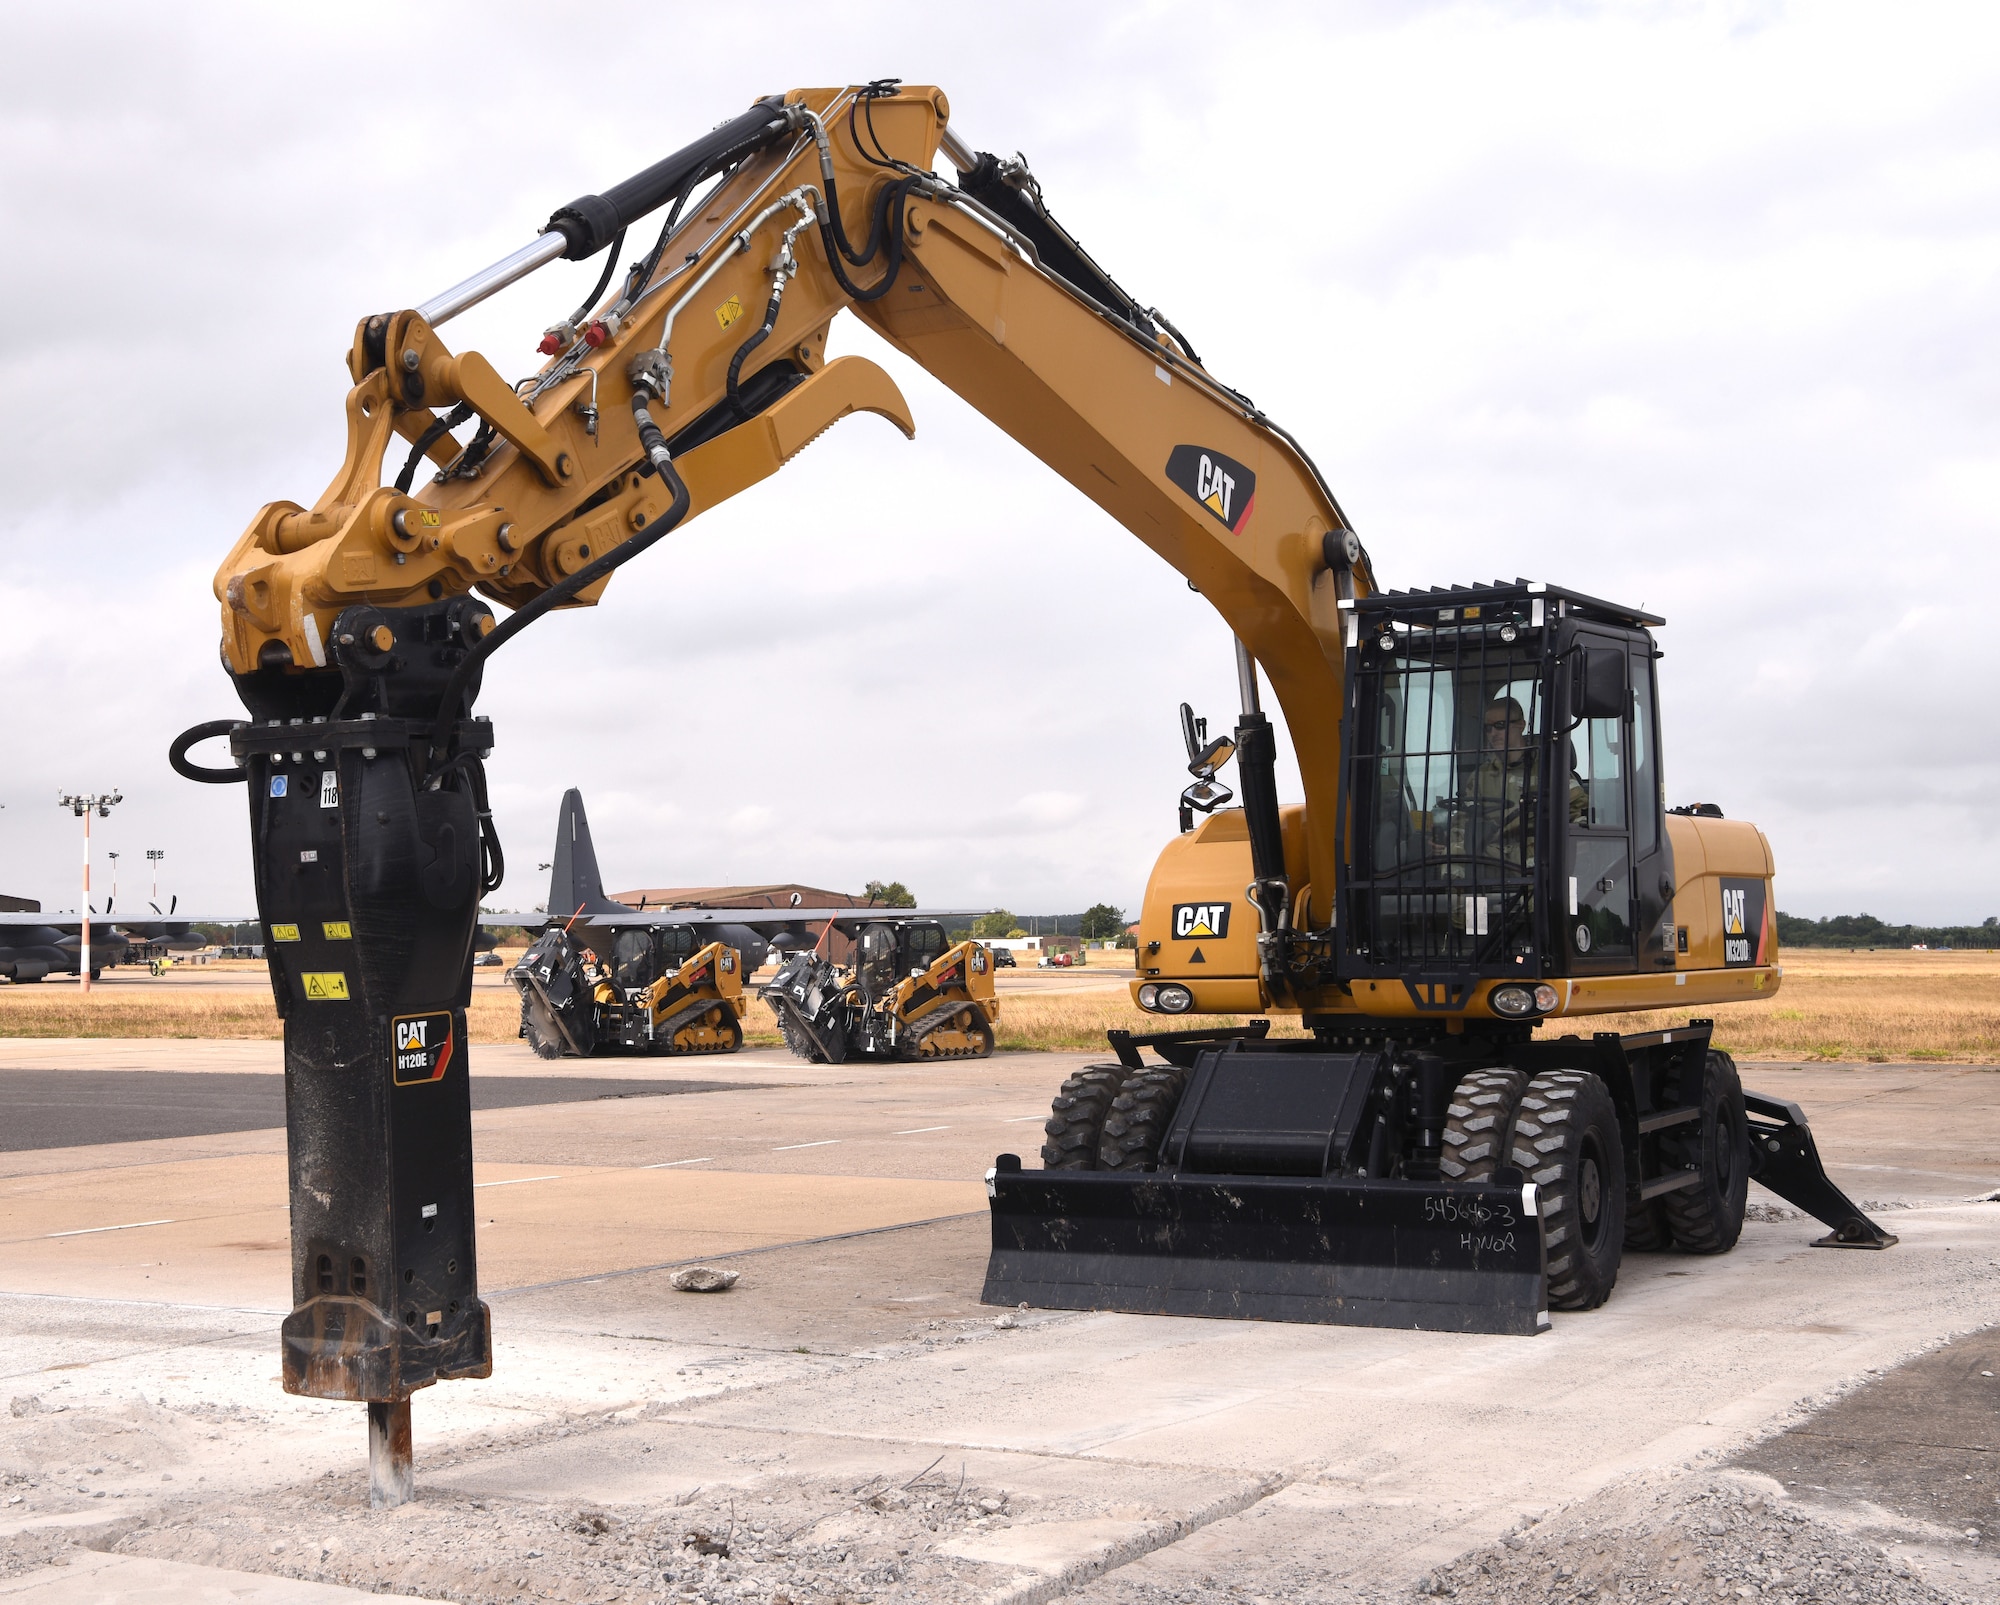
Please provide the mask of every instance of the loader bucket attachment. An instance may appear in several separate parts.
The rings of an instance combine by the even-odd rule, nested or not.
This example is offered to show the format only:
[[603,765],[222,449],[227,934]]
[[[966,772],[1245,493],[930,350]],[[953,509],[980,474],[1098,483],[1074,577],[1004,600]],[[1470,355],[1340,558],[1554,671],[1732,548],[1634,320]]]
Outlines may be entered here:
[[1018,1156],[1002,1154],[987,1177],[993,1244],[982,1299],[987,1304],[1532,1336],[1548,1328],[1544,1241],[1531,1187],[1520,1183],[1464,1186],[1400,1180],[1023,1170]]
[[1868,1218],[1827,1176],[1803,1111],[1796,1103],[1745,1091],[1744,1100],[1748,1115],[1752,1179],[1833,1229],[1826,1236],[1815,1240],[1813,1246],[1886,1249],[1900,1241]]

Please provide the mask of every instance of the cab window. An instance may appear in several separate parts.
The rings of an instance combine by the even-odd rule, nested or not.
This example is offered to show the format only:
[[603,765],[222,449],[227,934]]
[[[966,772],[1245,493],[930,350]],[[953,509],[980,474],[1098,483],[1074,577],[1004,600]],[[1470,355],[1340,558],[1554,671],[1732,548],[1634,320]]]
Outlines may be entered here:
[[612,950],[612,971],[614,984],[630,987],[649,984],[653,978],[651,960],[651,933],[644,930],[620,930],[614,936]]

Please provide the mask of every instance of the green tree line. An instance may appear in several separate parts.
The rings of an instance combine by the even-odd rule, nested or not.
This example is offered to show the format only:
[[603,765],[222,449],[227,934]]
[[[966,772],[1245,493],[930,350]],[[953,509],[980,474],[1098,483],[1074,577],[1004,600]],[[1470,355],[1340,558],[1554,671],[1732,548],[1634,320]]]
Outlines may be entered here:
[[1782,947],[1909,947],[1921,944],[1929,947],[2000,948],[2000,916],[1986,918],[1981,925],[1931,927],[1912,925],[1891,925],[1869,914],[1830,916],[1814,920],[1779,912],[1777,916],[1778,938]]

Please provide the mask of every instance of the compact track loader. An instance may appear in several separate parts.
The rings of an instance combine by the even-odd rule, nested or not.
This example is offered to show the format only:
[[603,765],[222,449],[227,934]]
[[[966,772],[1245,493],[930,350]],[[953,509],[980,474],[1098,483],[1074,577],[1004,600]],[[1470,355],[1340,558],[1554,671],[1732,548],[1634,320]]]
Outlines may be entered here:
[[[734,1052],[743,1041],[744,971],[762,964],[768,945],[764,936],[735,916],[772,918],[772,911],[635,909],[606,897],[580,792],[570,789],[560,805],[551,872],[547,927],[508,974],[521,996],[521,1035],[541,1059],[623,1052],[668,1055]],[[491,922],[511,922],[520,916],[484,916]]]
[[856,959],[852,968],[836,965],[813,950],[788,956],[760,993],[777,1017],[784,1040],[793,1053],[814,1062],[841,1062],[851,1057],[910,1060],[987,1057],[992,1053],[999,1007],[994,991],[992,954],[975,940],[952,944],[939,920],[850,916]]
[[[1756,829],[1706,812],[1664,813],[1648,617],[1549,586],[1388,594],[1326,479],[1294,436],[1210,370],[1171,319],[1124,290],[1052,216],[1027,162],[979,151],[955,130],[943,90],[886,80],[770,95],[634,176],[560,208],[518,250],[422,304],[362,316],[347,346],[346,452],[318,500],[261,508],[215,575],[223,662],[249,718],[195,725],[169,748],[178,773],[246,788],[261,916],[302,936],[269,951],[285,1037],[295,1309],[283,1325],[283,1380],[291,1392],[369,1400],[378,1499],[408,1497],[410,1392],[491,1369],[490,1318],[477,1289],[465,1019],[479,899],[503,873],[484,777],[496,732],[474,709],[490,655],[552,609],[601,602],[616,569],[861,412],[915,430],[895,381],[863,356],[826,357],[830,325],[848,311],[1052,468],[1201,592],[1235,636],[1243,707],[1232,736],[1196,745],[1185,833],[1160,856],[1146,896],[1135,997],[1167,1025],[1218,1012],[1286,1017],[1298,1034],[1166,1032],[1117,1040],[1117,1062],[1076,1078],[1057,1100],[1041,1171],[1002,1155],[991,1174],[994,1300],[1526,1332],[1608,1294],[1623,1247],[1718,1252],[1733,1243],[1750,1177],[1815,1213],[1843,1245],[1891,1242],[1828,1183],[1798,1110],[1744,1093],[1697,1011],[1778,990],[1769,849]],[[540,336],[541,366],[517,381],[441,336],[446,321],[554,261],[603,257],[597,289]],[[1304,806],[1280,810],[1260,670],[1292,736]],[[1280,337],[1277,359],[1331,384],[1363,382],[1337,350]],[[1676,1010],[1675,1028],[1623,1037],[1579,1023],[1643,1008]],[[890,1030],[865,982],[867,1052],[908,1045],[903,1014]],[[1243,305],[1242,261],[1221,252],[1217,296]],[[849,989],[815,969],[813,1028]],[[620,269],[628,232],[662,212],[658,236]],[[1243,806],[1225,811],[1216,773],[1233,755]],[[226,736],[232,763],[194,763],[195,743]],[[1197,233],[1208,197],[1184,196],[1180,214]],[[964,993],[991,1021],[967,953]]]
[[693,926],[667,923],[615,933],[608,962],[598,963],[595,953],[563,927],[551,927],[537,939],[511,974],[522,996],[522,1034],[538,1057],[546,1059],[617,1051],[664,1054],[733,1052],[742,1045],[742,957],[736,949],[716,940],[702,944]]

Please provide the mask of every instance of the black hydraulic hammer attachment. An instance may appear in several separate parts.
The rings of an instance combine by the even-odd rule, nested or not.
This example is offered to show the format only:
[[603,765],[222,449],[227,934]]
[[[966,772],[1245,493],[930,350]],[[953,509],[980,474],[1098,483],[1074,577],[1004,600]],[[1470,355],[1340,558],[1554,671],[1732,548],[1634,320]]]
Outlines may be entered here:
[[1270,1051],[1252,1039],[1200,1052],[1151,1171],[1025,1170],[1014,1155],[1001,1155],[987,1178],[993,1243],[982,1300],[994,1304],[1528,1335],[1548,1329],[1544,1236],[1533,1185],[1509,1168],[1475,1184],[1389,1178],[1384,1171],[1411,1084],[1384,1054]]
[[[405,610],[354,606],[339,614],[327,645],[338,671],[293,677],[272,669],[236,679],[251,720],[201,725],[175,741],[169,760],[188,779],[247,783],[256,891],[275,1001],[284,1029],[294,1309],[281,1325],[282,1382],[289,1393],[368,1403],[374,1502],[398,1503],[410,1496],[410,1394],[439,1380],[491,1375],[489,1312],[477,1289],[466,1018],[480,896],[501,878],[481,767],[494,739],[489,722],[468,716],[476,679],[440,733],[440,688],[493,626],[485,604],[465,598]],[[188,762],[191,742],[227,732],[235,766],[224,771]]]
[[[491,1374],[488,1310],[477,1295],[465,1014],[481,877],[479,824],[470,792],[416,789],[409,754],[431,734],[427,721],[346,720],[240,727],[230,743],[248,773],[257,889],[276,1004],[284,1022],[295,1309],[282,1326],[282,1367],[285,1390],[322,1398],[395,1403],[438,1379]],[[468,721],[459,739],[477,751],[491,742],[490,725]]]

